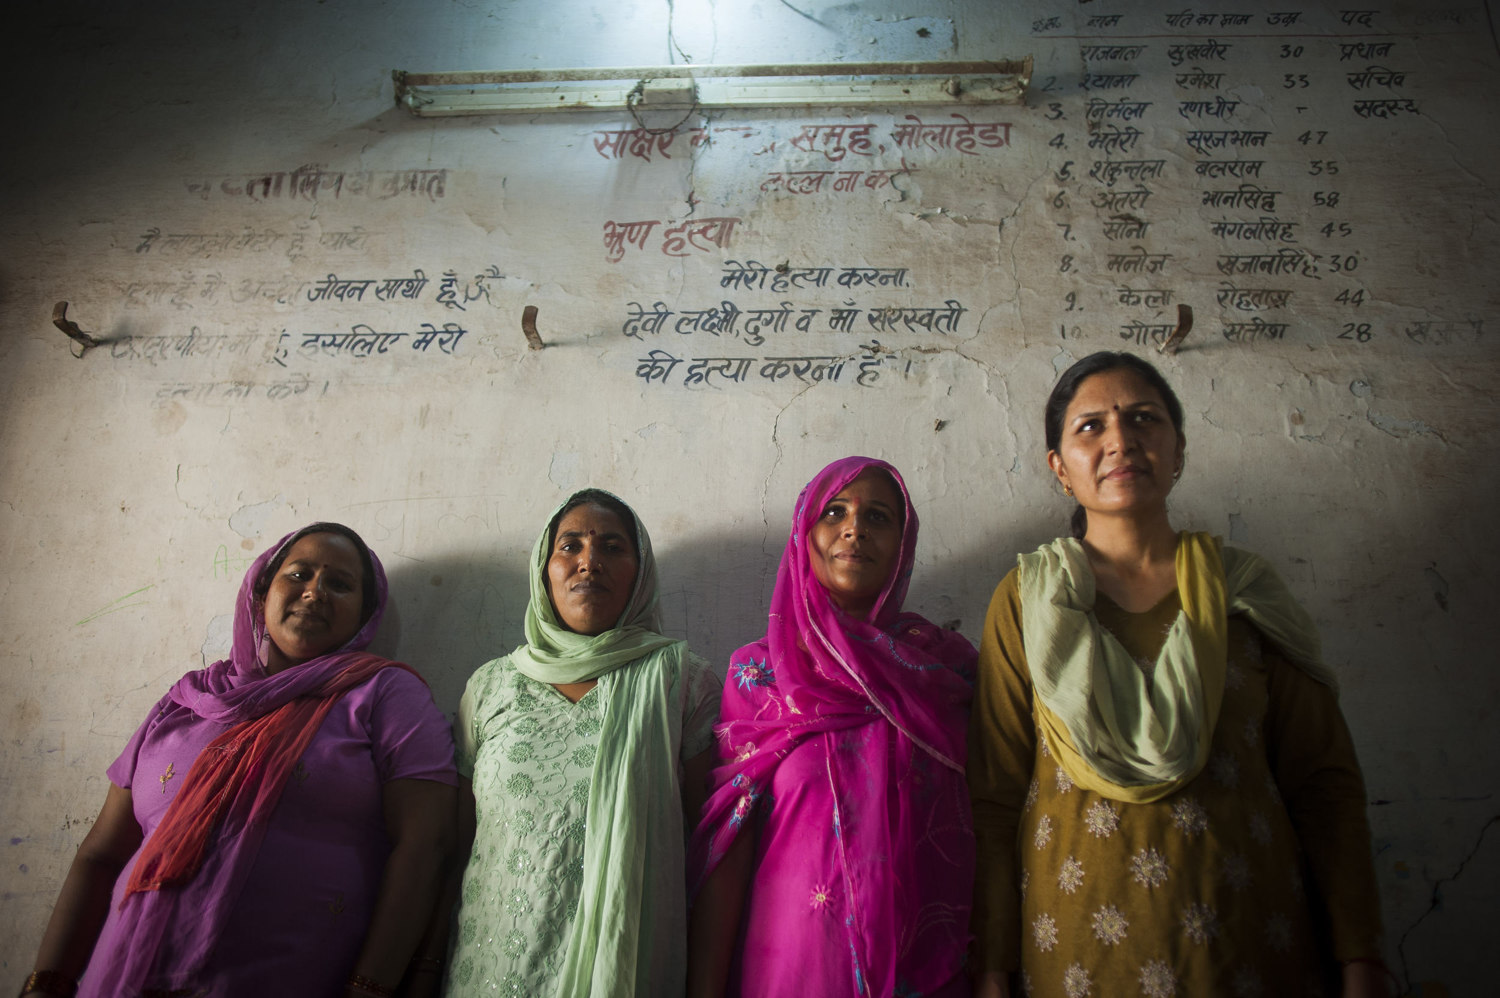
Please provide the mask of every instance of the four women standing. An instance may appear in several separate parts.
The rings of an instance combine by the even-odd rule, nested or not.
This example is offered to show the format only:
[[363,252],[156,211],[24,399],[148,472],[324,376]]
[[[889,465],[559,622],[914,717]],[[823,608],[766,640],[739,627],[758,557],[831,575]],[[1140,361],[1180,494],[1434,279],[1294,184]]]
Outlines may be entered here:
[[[766,636],[731,656],[721,712],[714,674],[658,628],[655,563],[646,529],[615,495],[585,489],[559,507],[533,548],[525,645],[474,672],[457,716],[460,806],[448,804],[447,739],[434,735],[431,701],[385,661],[353,653],[372,635],[386,593],[378,562],[347,528],[314,524],[259,558],[242,592],[232,659],[182,679],[109,772],[115,786],[69,877],[28,988],[63,995],[104,927],[87,982],[92,994],[389,994],[405,973],[412,994],[430,991],[441,943],[409,963],[437,887],[455,813],[471,838],[446,993],[579,996],[856,995],[1030,995],[1381,994],[1378,917],[1360,773],[1310,621],[1263,560],[1170,526],[1165,504],[1185,457],[1180,404],[1154,369],[1130,355],[1096,354],[1064,373],[1046,408],[1048,464],[1079,508],[1074,534],[1023,557],[997,590],[985,622],[976,694],[972,645],[902,608],[915,559],[918,519],[899,473],[883,461],[850,457],[826,467],[800,494],[776,582]],[[304,824],[346,852],[303,854],[249,888],[254,872],[297,845],[278,836]],[[345,883],[326,925],[283,911]],[[168,786],[178,760],[192,768],[177,795],[147,806],[142,775]]]

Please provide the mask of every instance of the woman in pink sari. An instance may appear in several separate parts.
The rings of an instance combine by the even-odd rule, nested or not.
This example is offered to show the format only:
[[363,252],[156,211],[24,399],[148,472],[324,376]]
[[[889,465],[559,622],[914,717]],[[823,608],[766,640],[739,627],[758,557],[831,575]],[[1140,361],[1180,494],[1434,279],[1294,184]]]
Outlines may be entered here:
[[950,996],[969,993],[964,967],[975,848],[964,778],[966,722],[976,653],[967,640],[901,609],[914,563],[918,521],[901,477],[889,463],[852,456],[830,464],[801,492],[775,586],[767,636],[732,655],[723,699],[713,790],[693,842],[689,867],[697,894],[690,925],[689,996],[873,995]]

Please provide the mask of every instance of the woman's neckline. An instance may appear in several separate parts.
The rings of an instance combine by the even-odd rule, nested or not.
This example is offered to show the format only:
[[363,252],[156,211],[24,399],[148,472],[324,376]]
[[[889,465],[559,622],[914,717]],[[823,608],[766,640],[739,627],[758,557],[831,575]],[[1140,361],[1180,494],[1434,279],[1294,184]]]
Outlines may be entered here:
[[1096,589],[1095,598],[1096,604],[1102,601],[1118,612],[1132,617],[1144,617],[1158,612],[1170,601],[1178,597],[1178,588],[1174,586],[1168,590],[1152,605],[1144,610],[1134,611],[1126,609],[1106,593]]
[[[555,694],[566,702],[571,707],[576,706],[597,689],[598,679],[578,683],[562,684],[554,684],[550,683],[544,684]],[[567,687],[575,689],[586,686],[576,699],[568,695],[562,687]]]

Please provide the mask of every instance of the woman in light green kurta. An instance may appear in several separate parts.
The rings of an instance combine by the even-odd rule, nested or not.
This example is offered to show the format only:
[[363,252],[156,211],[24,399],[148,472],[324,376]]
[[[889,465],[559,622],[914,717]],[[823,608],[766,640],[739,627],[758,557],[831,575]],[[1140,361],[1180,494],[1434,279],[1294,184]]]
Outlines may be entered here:
[[461,701],[456,733],[460,775],[471,781],[476,834],[463,882],[447,995],[499,994],[566,998],[682,995],[685,958],[684,815],[700,811],[718,707],[718,683],[714,674],[681,643],[659,634],[655,564],[648,535],[629,508],[610,493],[592,489],[573,494],[554,514],[533,550],[525,646],[476,670]]

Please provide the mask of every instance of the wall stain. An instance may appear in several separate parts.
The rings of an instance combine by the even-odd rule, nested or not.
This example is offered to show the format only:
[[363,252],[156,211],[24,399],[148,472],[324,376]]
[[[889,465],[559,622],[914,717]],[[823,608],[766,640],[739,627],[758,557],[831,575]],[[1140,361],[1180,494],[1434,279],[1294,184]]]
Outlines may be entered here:
[[1449,585],[1443,576],[1437,571],[1435,562],[1422,571],[1433,592],[1435,600],[1439,606],[1445,613],[1449,611],[1448,595],[1449,591]]
[[16,704],[12,710],[9,728],[14,742],[18,744],[29,737],[41,724],[43,712],[41,703],[34,698],[28,697]]

